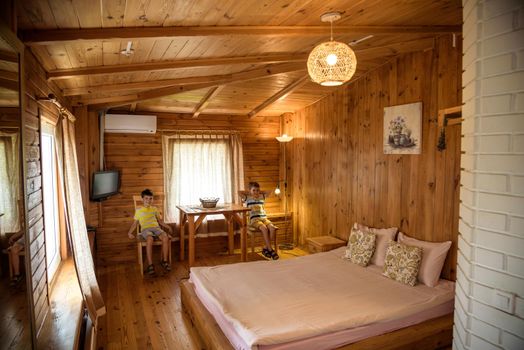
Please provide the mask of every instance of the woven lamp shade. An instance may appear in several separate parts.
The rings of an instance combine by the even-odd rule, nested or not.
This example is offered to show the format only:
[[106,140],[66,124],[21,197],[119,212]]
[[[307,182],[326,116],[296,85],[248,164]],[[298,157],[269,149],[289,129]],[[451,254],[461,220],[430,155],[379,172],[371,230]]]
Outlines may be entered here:
[[337,86],[349,81],[356,71],[357,60],[354,51],[345,43],[334,41],[328,41],[317,46],[311,51],[307,62],[308,72],[312,80],[317,83],[324,86]]

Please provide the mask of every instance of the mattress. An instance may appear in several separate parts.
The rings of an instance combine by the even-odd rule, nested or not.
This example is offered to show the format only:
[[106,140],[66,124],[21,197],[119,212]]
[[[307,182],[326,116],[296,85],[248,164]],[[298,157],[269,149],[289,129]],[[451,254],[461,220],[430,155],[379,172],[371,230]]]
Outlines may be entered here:
[[330,349],[447,314],[453,312],[454,283],[442,279],[434,289],[421,284],[414,287],[407,286],[381,275],[382,268],[375,266],[361,267],[341,258],[344,251],[343,247],[329,252],[310,255],[294,259],[267,262],[263,261],[208,267],[191,267],[190,279],[199,298],[216,320],[226,336],[236,349],[288,350],[293,349]]

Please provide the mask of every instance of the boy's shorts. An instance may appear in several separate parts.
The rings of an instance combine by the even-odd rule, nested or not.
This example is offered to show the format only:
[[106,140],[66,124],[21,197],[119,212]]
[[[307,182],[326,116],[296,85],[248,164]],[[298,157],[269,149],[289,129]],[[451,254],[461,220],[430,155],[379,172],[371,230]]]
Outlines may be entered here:
[[142,230],[138,235],[138,237],[144,240],[146,240],[148,236],[152,236],[155,240],[159,238],[159,237],[162,233],[166,233],[159,227],[150,227],[152,228],[147,228]]
[[270,220],[266,218],[255,218],[251,220],[250,219],[249,227],[250,227],[256,230],[259,230],[260,226],[264,225],[265,226],[272,225],[274,226]]

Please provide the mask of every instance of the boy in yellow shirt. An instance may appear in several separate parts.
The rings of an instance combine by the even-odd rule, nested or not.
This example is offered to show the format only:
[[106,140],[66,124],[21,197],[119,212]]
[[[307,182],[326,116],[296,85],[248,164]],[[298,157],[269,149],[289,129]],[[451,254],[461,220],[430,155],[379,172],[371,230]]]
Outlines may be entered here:
[[251,209],[249,220],[249,225],[253,230],[261,232],[264,238],[265,246],[262,251],[262,254],[268,259],[277,260],[279,257],[276,251],[271,248],[271,241],[276,234],[277,227],[268,219],[264,207],[267,193],[260,190],[260,185],[256,182],[249,182],[249,191],[242,191],[241,193],[243,201],[247,207]]
[[171,237],[163,230],[160,227],[171,233],[171,228],[163,222],[156,207],[152,206],[153,200],[153,194],[149,189],[145,189],[141,194],[144,205],[136,210],[134,216],[134,222],[128,232],[128,236],[131,240],[135,238],[133,233],[139,223],[142,231],[138,234],[138,237],[146,241],[146,252],[148,267],[147,265],[146,272],[150,275],[155,275],[155,270],[152,261],[152,247],[155,239],[160,239],[162,242],[162,260],[161,265],[166,271],[170,271],[171,267],[168,261],[168,250]]

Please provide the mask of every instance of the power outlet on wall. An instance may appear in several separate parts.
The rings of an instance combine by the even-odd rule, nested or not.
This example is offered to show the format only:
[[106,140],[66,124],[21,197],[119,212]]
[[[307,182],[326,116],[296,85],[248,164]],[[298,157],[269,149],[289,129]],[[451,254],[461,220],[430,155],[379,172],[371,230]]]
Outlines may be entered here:
[[493,299],[493,306],[505,312],[512,314],[514,314],[515,306],[515,294],[498,290],[494,290]]

